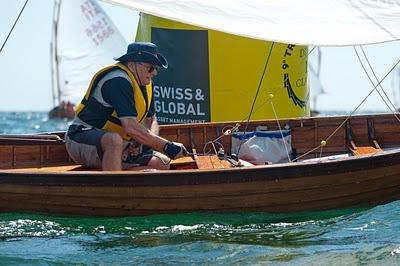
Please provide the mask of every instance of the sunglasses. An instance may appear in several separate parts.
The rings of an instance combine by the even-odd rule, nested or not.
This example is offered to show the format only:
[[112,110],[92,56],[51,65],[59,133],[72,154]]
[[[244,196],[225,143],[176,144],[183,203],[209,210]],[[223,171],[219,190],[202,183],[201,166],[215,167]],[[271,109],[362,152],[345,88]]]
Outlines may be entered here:
[[142,63],[138,63],[141,65],[142,65],[147,68],[149,74],[150,73],[154,72],[154,70],[158,70],[157,71],[159,70],[159,66],[153,65],[151,65],[149,66]]

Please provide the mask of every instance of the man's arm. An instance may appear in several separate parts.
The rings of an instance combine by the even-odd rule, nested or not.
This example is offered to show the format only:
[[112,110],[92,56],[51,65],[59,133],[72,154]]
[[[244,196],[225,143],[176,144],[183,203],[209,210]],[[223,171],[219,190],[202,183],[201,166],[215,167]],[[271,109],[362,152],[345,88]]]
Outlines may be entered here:
[[155,134],[144,126],[138,123],[137,118],[127,117],[125,118],[121,118],[122,125],[126,133],[134,139],[140,143],[144,144],[151,147],[155,150],[166,154],[169,158],[174,159],[187,155],[188,153],[186,149],[183,144],[169,141]]
[[146,117],[144,121],[144,123],[145,127],[155,134],[158,135],[159,135],[159,128],[157,120],[155,116],[150,116],[152,117]]
[[165,139],[157,135],[149,129],[148,130],[147,125],[151,128],[153,123],[152,119],[147,120],[146,127],[142,125],[138,122],[136,118],[130,117],[120,118],[123,127],[125,132],[131,137],[138,142],[146,145],[151,147],[155,150],[160,152],[164,152],[164,148],[168,141]]

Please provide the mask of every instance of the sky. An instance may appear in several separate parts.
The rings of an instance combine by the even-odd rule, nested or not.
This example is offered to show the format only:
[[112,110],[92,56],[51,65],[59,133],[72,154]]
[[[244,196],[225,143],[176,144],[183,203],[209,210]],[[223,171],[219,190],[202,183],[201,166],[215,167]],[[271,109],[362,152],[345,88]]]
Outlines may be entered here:
[[[6,45],[0,55],[0,111],[49,111],[52,107],[51,79],[50,68],[50,49],[51,27],[53,7],[53,0],[30,0]],[[317,98],[315,109],[324,110],[353,111],[367,95],[373,87],[364,73],[352,47],[322,47],[321,82],[325,92]],[[388,43],[364,46],[365,51],[379,79],[387,73],[400,58],[400,41]],[[134,41],[138,17],[137,12],[121,7],[99,2],[128,42]],[[0,44],[2,45],[6,37],[21,9],[26,0],[13,0],[11,1],[0,1]],[[390,111],[375,91],[363,104],[359,110]],[[391,83],[394,75],[389,75],[382,85],[387,95],[392,98],[394,89]],[[393,102],[396,106],[400,105],[400,99]],[[397,96],[400,92],[400,88],[397,87]]]

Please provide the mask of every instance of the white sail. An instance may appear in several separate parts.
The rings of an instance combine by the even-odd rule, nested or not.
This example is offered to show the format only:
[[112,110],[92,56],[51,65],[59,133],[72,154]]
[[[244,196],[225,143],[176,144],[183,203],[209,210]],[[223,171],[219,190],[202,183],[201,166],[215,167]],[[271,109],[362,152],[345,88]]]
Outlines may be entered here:
[[94,73],[104,66],[115,62],[112,58],[123,54],[126,50],[126,42],[118,30],[105,12],[95,0],[65,0],[58,2],[59,6],[58,16],[55,16],[57,26],[55,36],[55,53],[56,75],[57,79],[54,83],[58,86],[58,101],[70,102],[76,104],[81,100]]
[[391,83],[393,97],[395,106],[399,111],[400,107],[400,67],[398,66],[393,70],[392,74],[392,78]]
[[311,104],[311,108],[314,112],[315,111],[319,108],[317,108],[317,100],[318,96],[325,93],[322,84],[320,75],[321,71],[321,67],[322,53],[320,47],[313,47],[315,48],[310,48],[310,53],[308,57],[308,67],[307,74],[308,80],[307,84],[309,84],[309,89]]
[[105,1],[129,7],[145,13],[189,24],[251,38],[295,44],[324,46],[333,45],[351,45],[376,43],[396,40],[400,39],[400,3],[396,0],[379,1],[375,0],[234,0],[177,0],[173,1],[157,0],[105,0]]

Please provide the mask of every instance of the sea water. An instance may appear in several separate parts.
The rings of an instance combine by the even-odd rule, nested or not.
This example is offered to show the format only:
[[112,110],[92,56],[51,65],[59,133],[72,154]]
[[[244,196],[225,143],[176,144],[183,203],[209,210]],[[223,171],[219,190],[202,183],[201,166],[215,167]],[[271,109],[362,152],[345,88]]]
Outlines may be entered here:
[[[367,209],[340,210],[295,214],[239,213],[195,213],[171,215],[157,215],[141,217],[105,218],[70,217],[16,213],[0,214],[0,265],[366,265],[400,265],[400,201]],[[0,117],[0,134],[29,133],[65,130],[69,121],[47,119],[46,113],[10,112],[1,112]]]

